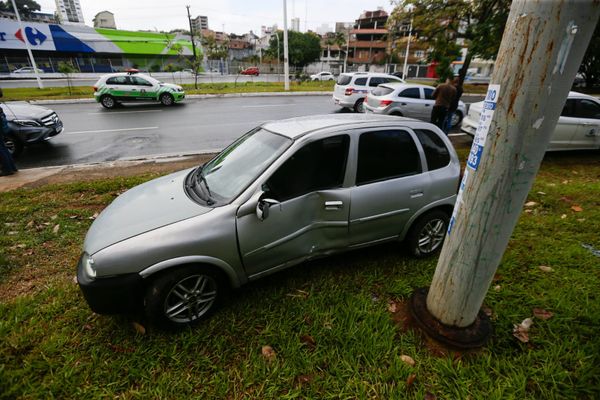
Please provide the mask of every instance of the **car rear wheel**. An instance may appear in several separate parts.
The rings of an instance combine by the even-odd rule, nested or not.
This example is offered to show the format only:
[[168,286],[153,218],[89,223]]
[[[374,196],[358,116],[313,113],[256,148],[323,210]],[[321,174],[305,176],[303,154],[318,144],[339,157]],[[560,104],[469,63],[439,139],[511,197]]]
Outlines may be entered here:
[[438,210],[434,210],[422,216],[415,222],[406,238],[406,243],[410,252],[416,257],[420,258],[429,256],[434,254],[441,249],[446,233],[449,217],[445,212]]
[[455,111],[452,116],[451,123],[451,125],[453,128],[458,126],[461,122],[463,118],[463,114],[459,111]]
[[23,150],[23,143],[18,139],[12,135],[4,135],[4,144],[11,156],[18,156]]
[[162,105],[169,106],[173,104],[174,103],[174,99],[172,95],[168,93],[163,93],[160,97],[159,99]]
[[103,106],[108,109],[111,109],[116,107],[117,103],[113,97],[109,95],[103,95],[100,100],[100,101],[102,105]]
[[215,310],[222,300],[227,289],[226,281],[219,271],[195,265],[192,265],[166,271],[152,281],[146,290],[145,303],[146,313],[151,321],[162,328],[177,330],[189,326],[193,326],[209,316]]
[[358,99],[354,106],[354,111],[358,113],[363,113],[365,112],[364,103],[364,99]]

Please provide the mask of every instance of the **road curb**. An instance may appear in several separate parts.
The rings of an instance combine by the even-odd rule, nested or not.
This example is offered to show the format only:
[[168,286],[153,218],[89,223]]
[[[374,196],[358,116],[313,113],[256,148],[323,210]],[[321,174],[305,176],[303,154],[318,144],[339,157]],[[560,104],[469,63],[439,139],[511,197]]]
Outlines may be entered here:
[[[187,95],[185,99],[202,99],[225,98],[256,97],[264,97],[307,96],[323,96],[327,95],[331,96],[334,92],[316,91],[313,92],[309,91],[303,92],[297,91],[299,92],[261,92],[239,93],[213,94],[195,94]],[[80,98],[78,99],[34,100],[29,101],[30,104],[42,105],[61,104],[95,103],[96,102],[94,98]]]

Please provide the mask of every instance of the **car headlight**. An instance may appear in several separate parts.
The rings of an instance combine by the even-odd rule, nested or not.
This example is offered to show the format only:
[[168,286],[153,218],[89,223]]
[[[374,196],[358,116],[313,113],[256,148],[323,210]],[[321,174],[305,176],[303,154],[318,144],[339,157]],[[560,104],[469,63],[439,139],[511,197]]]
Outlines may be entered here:
[[34,120],[15,119],[13,122],[21,126],[26,126],[41,127],[42,125],[38,122]]
[[96,276],[96,272],[94,264],[95,264],[94,260],[86,253],[84,253],[82,257],[82,261],[84,270],[89,277],[95,278]]

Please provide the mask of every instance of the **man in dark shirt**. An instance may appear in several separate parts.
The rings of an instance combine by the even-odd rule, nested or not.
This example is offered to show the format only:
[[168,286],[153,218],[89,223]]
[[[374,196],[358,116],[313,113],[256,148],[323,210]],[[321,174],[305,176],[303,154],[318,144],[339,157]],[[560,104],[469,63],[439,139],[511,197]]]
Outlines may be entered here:
[[452,119],[454,114],[458,110],[459,101],[463,93],[463,88],[460,82],[460,77],[455,77],[452,83],[456,89],[456,93],[448,111],[444,133],[448,134],[452,127]]
[[432,97],[436,100],[431,114],[431,122],[444,131],[448,111],[456,95],[456,88],[451,84],[451,80],[449,77],[444,84],[440,84],[433,92]]
[[[12,156],[6,147],[4,141],[4,135],[7,135],[9,127],[8,126],[7,119],[1,107],[0,110],[0,164],[2,168],[0,172],[0,176],[4,176],[11,175],[17,172],[17,168],[12,158]],[[0,99],[3,95],[2,88],[0,90]]]

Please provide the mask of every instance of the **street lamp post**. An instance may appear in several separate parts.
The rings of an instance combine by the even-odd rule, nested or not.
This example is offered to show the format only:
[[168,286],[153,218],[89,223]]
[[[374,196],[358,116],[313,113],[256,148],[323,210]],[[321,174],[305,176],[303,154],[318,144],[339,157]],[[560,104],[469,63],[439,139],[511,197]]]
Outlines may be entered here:
[[406,80],[407,70],[407,63],[410,47],[411,38],[412,34],[412,29],[413,19],[411,18],[409,30],[409,34],[407,44],[404,60],[404,62],[402,78]]
[[[26,34],[24,41],[34,72],[38,85],[39,89],[44,89],[43,84],[40,78],[37,66],[30,47],[29,42]],[[24,30],[20,16],[16,5],[14,0],[12,0],[12,4],[16,15],[20,30],[24,35],[26,30]]]

